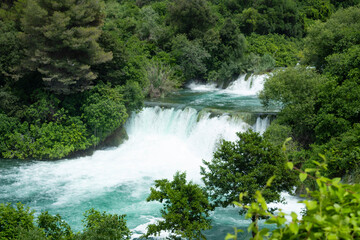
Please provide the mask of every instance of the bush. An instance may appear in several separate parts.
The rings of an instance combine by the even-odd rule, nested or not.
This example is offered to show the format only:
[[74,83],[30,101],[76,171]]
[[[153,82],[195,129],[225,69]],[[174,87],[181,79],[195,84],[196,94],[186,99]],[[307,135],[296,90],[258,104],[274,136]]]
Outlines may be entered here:
[[151,98],[162,97],[169,93],[173,91],[178,87],[179,87],[182,82],[180,78],[176,74],[174,70],[168,65],[162,63],[158,61],[150,61],[146,67],[146,76],[149,82],[148,94]]
[[283,35],[274,34],[262,35],[252,34],[246,38],[248,45],[248,52],[257,54],[261,56],[267,54],[271,56],[275,59],[276,63],[275,67],[284,67],[295,66],[299,62],[300,58],[300,54],[301,40],[286,37]]
[[20,203],[17,204],[16,208],[9,203],[7,204],[0,204],[0,239],[43,240],[72,240],[76,239],[93,240],[105,240],[122,239],[120,240],[130,239],[131,233],[126,224],[125,215],[109,214],[105,212],[101,213],[93,209],[91,209],[85,212],[84,227],[82,233],[74,234],[68,224],[58,215],[53,216],[46,212],[41,213],[37,219],[38,227],[34,223],[34,212]]
[[126,224],[125,215],[109,214],[105,212],[101,213],[93,209],[88,210],[84,213],[85,219],[83,220],[84,224],[84,228],[83,232],[80,236],[80,239],[89,240],[99,240],[122,239],[120,240],[130,239],[131,233]]
[[305,56],[305,62],[314,65],[318,70],[323,70],[326,65],[326,61],[327,57],[337,53],[341,53],[347,49],[351,48],[352,46],[360,44],[360,6],[356,6],[345,9],[340,9],[335,13],[324,23],[318,22],[310,27],[305,42],[305,48],[304,52]]
[[42,212],[39,216],[37,220],[38,225],[44,232],[47,239],[52,240],[62,240],[60,239],[68,240],[75,239],[75,238],[70,226],[63,220],[62,220],[61,216],[57,214],[56,216],[51,215],[46,211],[47,212]]
[[176,63],[180,66],[184,76],[186,80],[200,79],[204,77],[204,76],[207,71],[206,65],[205,63],[206,59],[210,57],[210,55],[203,47],[200,42],[195,40],[191,41],[187,39],[186,35],[177,35],[172,41],[172,56],[176,59]]
[[316,138],[315,134],[316,120],[318,108],[318,99],[320,95],[322,86],[327,80],[325,77],[317,73],[313,70],[302,67],[295,67],[277,71],[274,75],[267,79],[264,85],[264,89],[260,92],[259,97],[264,105],[267,106],[274,103],[281,106],[281,111],[278,115],[278,124],[291,126],[293,135],[296,141],[305,146],[314,142]]
[[[243,199],[245,204],[249,204],[254,200],[253,195],[257,189],[261,189],[267,184],[267,180],[274,175],[276,175],[275,184],[263,191],[266,202],[277,202],[281,201],[280,193],[283,191],[290,191],[295,183],[294,178],[285,167],[285,159],[280,151],[280,147],[272,144],[257,133],[250,130],[244,133],[237,133],[238,139],[234,142],[227,141],[223,140],[214,154],[213,159],[209,162],[204,161],[206,167],[201,167],[201,174],[207,190],[215,206],[226,207],[230,205],[237,199],[239,192],[249,191],[249,194]],[[241,209],[240,214],[244,213],[245,209]]]
[[166,179],[158,180],[155,181],[155,188],[151,188],[151,192],[146,201],[158,201],[165,204],[161,212],[163,220],[158,221],[156,224],[150,224],[144,237],[148,237],[152,235],[158,235],[162,230],[171,232],[170,238],[173,239],[180,237],[192,239],[206,239],[201,232],[201,230],[211,229],[209,215],[209,211],[213,209],[208,200],[206,192],[196,184],[186,181],[186,173],[181,173],[177,172],[171,182]]
[[88,125],[91,132],[96,138],[100,141],[107,137],[111,133],[118,128],[122,126],[125,122],[128,116],[124,103],[122,92],[122,88],[119,86],[111,88],[110,84],[107,85],[103,84],[99,84],[86,94],[87,96],[85,102],[82,107],[83,112],[83,116],[84,122]]
[[12,132],[5,133],[6,141],[6,146],[2,153],[3,157],[8,158],[16,158],[25,159],[29,158],[46,159],[57,159],[62,158],[73,152],[79,150],[83,150],[92,145],[94,140],[88,136],[87,130],[83,122],[78,118],[70,118],[63,124],[55,122],[44,123],[40,125],[34,125],[27,122],[18,125],[16,129]]
[[6,204],[1,203],[0,206],[0,239],[18,239],[20,230],[23,231],[33,231],[37,227],[33,224],[34,216],[33,217],[34,212],[29,209],[24,207],[25,206],[18,202],[15,209],[10,203]]

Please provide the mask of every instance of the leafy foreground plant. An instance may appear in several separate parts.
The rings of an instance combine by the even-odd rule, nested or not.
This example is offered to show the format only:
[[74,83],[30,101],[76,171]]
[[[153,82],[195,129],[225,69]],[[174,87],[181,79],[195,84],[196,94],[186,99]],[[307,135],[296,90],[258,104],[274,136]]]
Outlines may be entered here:
[[180,239],[181,237],[191,239],[206,239],[200,230],[206,230],[211,228],[209,216],[209,213],[212,209],[205,191],[196,184],[191,182],[187,183],[186,178],[186,173],[177,172],[171,182],[166,179],[158,180],[155,181],[155,188],[151,188],[151,192],[146,201],[158,201],[162,203],[164,202],[164,206],[161,212],[163,220],[158,221],[156,224],[150,224],[147,229],[147,233],[143,237],[147,238],[152,235],[160,234],[161,231],[170,231],[170,239]]
[[[246,194],[240,194],[240,202],[234,202],[234,204],[247,209],[246,218],[250,218],[255,215],[257,217],[268,217],[264,224],[276,224],[277,229],[270,231],[267,227],[260,230],[256,227],[254,222],[249,225],[248,232],[253,231],[254,234],[252,239],[260,240],[265,239],[282,239],[286,240],[295,239],[327,239],[331,240],[340,239],[360,239],[360,184],[344,184],[340,182],[340,178],[329,179],[320,175],[320,168],[327,168],[326,160],[323,164],[315,161],[313,162],[319,167],[316,169],[306,169],[303,171],[295,167],[291,161],[286,164],[291,169],[296,169],[299,173],[299,177],[302,182],[307,178],[311,178],[316,181],[317,190],[311,191],[307,189],[307,194],[303,196],[307,200],[299,201],[305,204],[306,210],[305,214],[300,220],[295,212],[290,213],[292,221],[288,224],[286,218],[289,215],[281,211],[275,215],[268,211],[268,207],[262,193],[266,187],[271,185],[272,178],[268,181],[266,186],[262,191],[257,191],[254,196],[256,200],[249,205],[243,205],[243,199]],[[225,239],[237,239],[237,233],[242,230],[235,230],[235,234],[228,234]],[[308,174],[314,172],[314,176]]]

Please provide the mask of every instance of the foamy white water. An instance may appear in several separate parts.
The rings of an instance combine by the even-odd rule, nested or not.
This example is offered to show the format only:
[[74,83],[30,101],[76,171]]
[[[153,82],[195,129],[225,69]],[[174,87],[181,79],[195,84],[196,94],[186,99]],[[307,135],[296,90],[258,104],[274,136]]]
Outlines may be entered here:
[[240,75],[239,78],[234,81],[225,89],[220,89],[216,87],[216,84],[203,84],[194,82],[190,83],[187,87],[193,91],[198,92],[210,92],[217,91],[222,93],[239,95],[244,96],[256,96],[263,88],[264,83],[266,79],[269,75],[268,74],[256,75],[252,74],[248,79],[246,79],[246,75]]
[[261,135],[265,132],[267,128],[270,124],[270,120],[269,116],[267,116],[264,118],[262,118],[259,116],[256,121],[256,122],[253,127],[253,128],[255,131],[260,133]]
[[290,217],[291,212],[295,212],[297,215],[299,220],[300,219],[302,218],[301,212],[305,209],[305,205],[303,203],[299,203],[299,201],[300,201],[298,197],[292,196],[288,193],[283,192],[281,195],[285,200],[285,203],[272,203],[268,204],[268,207],[271,208],[276,207],[279,211],[280,209],[285,213],[289,215],[285,218],[289,221],[291,221],[291,215]]
[[219,90],[216,86],[215,82],[214,84],[204,84],[193,82],[191,83],[187,86],[187,87],[193,91],[204,92],[211,91],[215,91]]
[[264,75],[252,75],[247,79],[246,80],[246,75],[242,75],[236,80],[229,85],[224,91],[225,93],[236,94],[246,96],[253,95],[257,95],[263,88],[264,83],[265,79],[269,76],[266,74],[262,74]]

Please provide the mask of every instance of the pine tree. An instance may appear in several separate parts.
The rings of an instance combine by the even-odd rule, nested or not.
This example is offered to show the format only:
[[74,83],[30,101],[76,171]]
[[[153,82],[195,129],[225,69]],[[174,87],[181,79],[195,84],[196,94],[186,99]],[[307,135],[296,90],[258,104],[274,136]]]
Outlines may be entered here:
[[24,15],[22,22],[24,32],[23,36],[26,57],[22,63],[22,67],[29,70],[40,72],[45,85],[48,89],[56,93],[67,94],[74,92],[82,91],[90,87],[92,80],[96,79],[96,74],[92,70],[90,66],[108,61],[112,59],[112,52],[104,52],[97,42],[101,32],[102,23],[104,18],[103,9],[103,2],[96,0],[28,0]]

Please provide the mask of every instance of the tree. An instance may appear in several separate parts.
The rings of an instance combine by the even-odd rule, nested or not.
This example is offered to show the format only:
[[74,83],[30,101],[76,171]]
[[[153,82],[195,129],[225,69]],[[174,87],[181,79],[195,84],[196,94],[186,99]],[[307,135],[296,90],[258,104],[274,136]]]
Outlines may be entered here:
[[18,203],[16,207],[12,207],[10,203],[6,204],[1,203],[0,206],[0,239],[18,239],[19,234],[20,230],[23,231],[30,231],[35,230],[36,226],[33,224],[34,216],[33,217],[34,212],[29,209],[24,207],[21,203]]
[[42,74],[42,78],[48,89],[54,92],[67,94],[73,92],[82,91],[89,88],[92,80],[96,79],[96,74],[92,71],[91,66],[97,64],[108,61],[112,58],[111,52],[105,53],[97,42],[100,35],[103,18],[103,5],[101,1],[93,0],[84,1],[70,0],[62,0],[58,1],[46,0],[28,0],[22,21],[24,31],[23,38],[26,50],[25,53],[26,57],[22,63],[22,67],[31,71],[37,71]]
[[[250,130],[243,133],[236,133],[239,139],[234,142],[222,140],[220,145],[214,154],[213,159],[209,162],[203,161],[207,168],[201,166],[201,173],[208,192],[216,207],[217,206],[226,207],[233,204],[233,201],[238,199],[239,193],[248,191],[248,195],[243,198],[244,205],[248,205],[255,200],[253,196],[256,191],[264,188],[267,184],[268,179],[275,176],[274,183],[269,187],[263,190],[263,195],[266,202],[277,202],[281,201],[280,193],[283,191],[290,191],[294,185],[295,180],[285,166],[286,161],[280,150],[280,147],[273,145],[257,133]],[[239,214],[243,214],[246,210],[243,208]],[[252,220],[256,221],[256,216],[253,216]]]
[[337,53],[341,53],[347,49],[351,48],[352,46],[360,44],[360,7],[356,6],[345,9],[340,9],[335,13],[324,23],[318,22],[310,27],[306,38],[305,39],[305,47],[304,54],[306,63],[313,64],[318,70],[322,70],[326,65],[327,57]]
[[126,110],[122,93],[123,89],[119,86],[112,88],[110,84],[105,85],[100,83],[94,87],[91,91],[86,92],[86,99],[81,109],[83,110],[83,118],[85,122],[89,127],[95,137],[98,137],[100,141],[104,140],[107,136],[120,127],[124,124],[128,116]]
[[357,182],[356,177],[360,177],[359,175],[360,169],[360,123],[356,123],[355,125],[346,132],[337,137],[332,137],[327,143],[320,145],[312,145],[311,154],[309,160],[311,160],[306,163],[306,167],[313,168],[317,165],[312,161],[317,161],[321,160],[318,154],[322,154],[328,159],[327,162],[328,168],[321,171],[323,176],[331,178],[338,177],[347,178],[351,183]]
[[70,240],[75,239],[72,231],[70,226],[63,220],[62,220],[61,216],[57,214],[57,215],[53,216],[51,215],[46,211],[42,213],[38,217],[37,221],[38,225],[44,232],[47,239],[54,240],[61,240],[59,239]]
[[20,44],[17,36],[18,32],[15,26],[15,22],[11,21],[0,21],[0,86],[4,86],[7,83],[11,82],[10,74],[13,68],[17,65],[20,60],[21,54],[21,44]]
[[205,63],[206,59],[210,58],[210,54],[205,50],[199,41],[195,40],[191,41],[187,39],[186,35],[177,35],[172,41],[172,54],[176,60],[177,64],[180,66],[186,80],[196,79],[203,78],[207,70]]
[[359,0],[330,0],[331,3],[337,8],[349,8],[347,7],[358,5],[360,2]]
[[247,8],[242,10],[242,13],[238,15],[239,17],[242,32],[250,34],[254,31],[257,33],[262,35],[272,33],[276,33],[294,37],[301,37],[303,33],[303,24],[300,17],[299,7],[297,5],[297,1],[291,0],[274,0],[270,1],[266,0],[259,0],[255,1],[247,1],[251,3]]
[[80,234],[79,239],[93,240],[114,239],[118,239],[125,240],[130,239],[131,233],[126,224],[125,215],[112,214],[108,214],[105,212],[102,213],[93,209],[87,210],[84,215],[85,219],[83,220],[84,224],[84,229],[82,234]]
[[191,239],[205,239],[204,235],[200,231],[211,228],[209,216],[209,212],[212,208],[208,200],[206,192],[197,185],[191,182],[187,183],[186,178],[186,173],[181,173],[177,172],[174,176],[173,182],[165,179],[155,181],[155,188],[151,188],[151,192],[146,201],[158,201],[162,203],[164,202],[164,206],[161,212],[163,220],[158,221],[156,224],[149,224],[147,232],[144,236],[147,237],[158,234],[163,230],[170,231],[172,239],[178,236]]
[[215,17],[212,13],[207,1],[205,0],[174,0],[170,5],[168,10],[169,14],[169,20],[175,27],[178,33],[183,33],[188,34],[189,37],[193,39],[197,37],[215,23]]
[[313,70],[302,67],[295,67],[293,68],[288,68],[284,70],[280,70],[267,80],[264,85],[264,89],[260,92],[259,97],[265,106],[275,103],[281,106],[281,111],[278,115],[278,120],[279,124],[287,125],[291,127],[296,141],[306,146],[314,142],[316,138],[315,133],[316,120],[318,109],[317,103],[321,90],[322,85],[328,80],[325,77],[317,73]]
[[334,6],[332,5],[330,0],[304,0],[303,3],[305,6],[303,7],[303,11],[306,17],[305,18],[305,22],[310,20],[317,20],[326,21],[333,12],[334,8]]
[[300,61],[299,57],[301,40],[293,38],[288,38],[283,35],[273,34],[263,35],[259,35],[254,33],[246,38],[248,45],[247,52],[252,53],[258,54],[261,56],[267,54],[271,55],[276,61],[276,67],[285,67],[294,66]]

